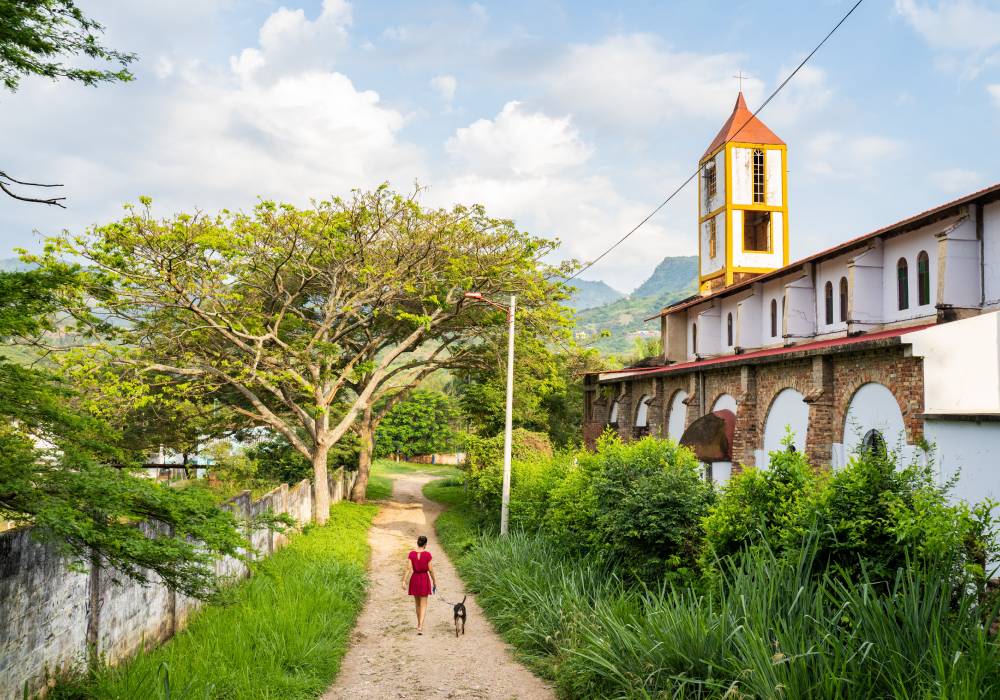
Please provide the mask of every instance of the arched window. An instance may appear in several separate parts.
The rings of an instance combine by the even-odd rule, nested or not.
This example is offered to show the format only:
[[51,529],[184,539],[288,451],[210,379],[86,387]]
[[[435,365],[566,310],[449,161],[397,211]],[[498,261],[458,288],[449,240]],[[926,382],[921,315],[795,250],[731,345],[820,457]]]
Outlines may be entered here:
[[712,199],[716,196],[717,190],[717,176],[715,162],[714,160],[705,164],[704,178],[705,184],[705,195],[706,201],[705,205],[707,211],[710,209]]
[[758,148],[753,150],[752,157],[752,187],[753,203],[762,205],[765,201],[765,158],[763,150]]
[[918,305],[922,306],[930,303],[930,288],[929,265],[929,259],[928,255],[925,251],[921,251],[917,256],[918,270]]
[[697,338],[697,325],[695,322],[692,326],[692,354],[696,355],[698,351]]
[[778,324],[777,303],[776,299],[772,299],[770,305],[770,324],[771,337],[776,337],[778,330]]
[[714,259],[717,254],[717,227],[715,218],[711,218],[707,223],[708,226],[709,258]]
[[734,343],[733,332],[733,317],[731,312],[727,316],[727,346],[732,347]]
[[843,323],[847,321],[848,293],[848,282],[846,277],[841,277],[839,285],[840,307],[839,312],[840,310],[839,320]]
[[648,427],[648,412],[649,404],[653,397],[649,395],[643,395],[640,400],[637,411],[635,425],[636,428],[643,428]]
[[833,286],[831,281],[827,281],[825,285],[824,297],[825,301],[825,323],[830,326],[834,321],[834,311]]
[[887,447],[886,442],[882,434],[876,429],[872,429],[867,432],[862,440],[861,449],[870,453],[884,456],[887,451]]
[[904,310],[908,309],[908,265],[905,258],[900,258],[897,264],[897,284],[898,310]]
[[618,421],[619,403],[617,399],[613,401],[610,411],[608,421],[608,425],[613,427],[617,427]]

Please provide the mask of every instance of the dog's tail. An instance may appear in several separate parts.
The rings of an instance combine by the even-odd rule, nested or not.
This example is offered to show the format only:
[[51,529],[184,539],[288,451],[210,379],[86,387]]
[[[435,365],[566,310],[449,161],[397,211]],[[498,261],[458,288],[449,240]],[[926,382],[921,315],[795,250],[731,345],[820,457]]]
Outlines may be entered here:
[[464,595],[461,604],[464,605],[466,601],[467,597],[467,595]]

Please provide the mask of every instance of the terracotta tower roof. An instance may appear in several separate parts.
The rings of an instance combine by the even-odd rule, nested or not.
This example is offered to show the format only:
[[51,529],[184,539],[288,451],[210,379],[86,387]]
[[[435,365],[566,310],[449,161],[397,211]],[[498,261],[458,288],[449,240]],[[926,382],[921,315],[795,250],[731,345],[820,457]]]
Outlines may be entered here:
[[777,145],[784,145],[783,141],[776,135],[761,121],[754,116],[747,107],[741,90],[738,96],[733,112],[712,142],[702,157],[703,159],[710,155],[725,143],[730,140],[753,143]]

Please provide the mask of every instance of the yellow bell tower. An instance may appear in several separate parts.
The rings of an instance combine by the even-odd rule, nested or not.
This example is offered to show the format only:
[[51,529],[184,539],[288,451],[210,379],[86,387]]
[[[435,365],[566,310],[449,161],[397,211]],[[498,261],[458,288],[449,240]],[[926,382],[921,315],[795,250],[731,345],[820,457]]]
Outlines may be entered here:
[[699,286],[701,294],[708,294],[729,285],[788,264],[787,151],[785,143],[749,111],[740,91],[733,112],[700,160],[699,195]]

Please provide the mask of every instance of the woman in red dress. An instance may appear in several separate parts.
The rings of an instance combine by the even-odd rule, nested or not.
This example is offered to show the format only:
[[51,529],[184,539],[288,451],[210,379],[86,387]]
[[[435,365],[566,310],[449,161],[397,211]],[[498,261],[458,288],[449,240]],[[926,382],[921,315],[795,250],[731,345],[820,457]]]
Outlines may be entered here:
[[428,597],[436,590],[436,582],[431,561],[433,556],[425,549],[427,541],[426,536],[420,535],[417,540],[417,549],[409,552],[407,572],[404,577],[403,588],[409,595],[414,596],[417,621],[417,633],[422,635],[424,619],[426,613]]

